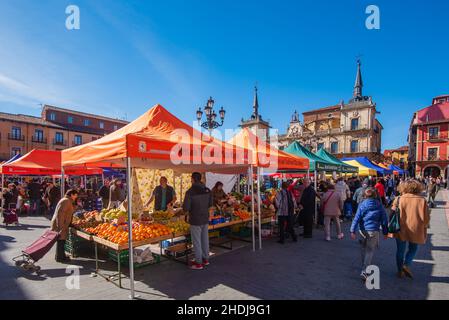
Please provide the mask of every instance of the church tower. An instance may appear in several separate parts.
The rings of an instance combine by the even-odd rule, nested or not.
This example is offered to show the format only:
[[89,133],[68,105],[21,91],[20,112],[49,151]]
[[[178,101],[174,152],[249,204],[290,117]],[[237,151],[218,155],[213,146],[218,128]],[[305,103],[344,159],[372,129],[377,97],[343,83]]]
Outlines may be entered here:
[[247,128],[250,130],[261,139],[269,143],[269,131],[270,127],[269,122],[265,121],[259,113],[259,107],[258,90],[257,85],[255,88],[253,106],[253,111],[250,119],[246,120],[242,119],[240,126],[242,129]]

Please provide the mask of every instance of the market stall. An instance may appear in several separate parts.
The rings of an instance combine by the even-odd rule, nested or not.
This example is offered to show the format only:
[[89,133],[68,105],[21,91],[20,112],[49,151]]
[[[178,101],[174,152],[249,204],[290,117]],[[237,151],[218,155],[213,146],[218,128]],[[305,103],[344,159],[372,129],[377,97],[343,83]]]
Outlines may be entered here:
[[[307,172],[310,168],[309,158],[299,157],[277,149],[264,141],[247,128],[245,128],[228,141],[231,144],[246,149],[250,151],[251,170],[249,176],[250,194],[254,194],[253,189],[253,167],[257,168],[256,178],[257,192],[257,199],[261,200],[260,189],[260,181],[261,177],[264,173],[274,173],[280,171],[289,171],[296,172],[300,171]],[[262,243],[261,228],[262,224],[261,211],[261,201],[257,201],[258,222],[259,232],[259,248],[262,249]],[[254,196],[252,196],[251,203],[252,210],[254,211]],[[252,232],[254,238],[254,224]]]
[[348,165],[348,164],[340,160],[322,148],[316,152],[316,155],[321,158],[327,161],[336,165],[340,166],[340,172],[345,173],[357,174],[359,171],[357,166]]
[[379,174],[381,175],[392,174],[392,171],[388,169],[383,168],[377,165],[372,162],[366,157],[356,157],[354,158],[345,158],[341,160],[344,161],[344,162],[354,160],[358,163],[366,167],[374,170]]
[[354,160],[351,160],[347,161],[342,161],[348,165],[355,167],[358,169],[358,175],[362,177],[371,176],[375,176],[377,175],[377,171],[373,169],[366,167]]
[[[135,186],[135,168],[156,169],[172,169],[177,172],[182,173],[197,171],[234,174],[245,173],[250,165],[247,150],[230,145],[212,137],[204,135],[177,118],[160,105],[156,105],[130,124],[102,138],[84,145],[64,150],[62,154],[62,163],[65,171],[75,166],[98,167],[127,168],[127,187],[128,199],[126,208],[127,229],[119,230],[112,228],[102,237],[102,230],[89,230],[98,231],[92,240],[112,247],[111,242],[120,245],[115,249],[127,248],[129,257],[129,270],[130,276],[131,298],[134,298],[134,261],[133,248],[144,243],[151,243],[159,241],[164,237],[171,237],[175,235],[161,226],[156,226],[157,231],[147,229],[151,224],[147,226],[142,223],[132,223],[140,212],[135,212],[134,203],[136,199],[133,190]],[[126,219],[122,216],[116,219]]]

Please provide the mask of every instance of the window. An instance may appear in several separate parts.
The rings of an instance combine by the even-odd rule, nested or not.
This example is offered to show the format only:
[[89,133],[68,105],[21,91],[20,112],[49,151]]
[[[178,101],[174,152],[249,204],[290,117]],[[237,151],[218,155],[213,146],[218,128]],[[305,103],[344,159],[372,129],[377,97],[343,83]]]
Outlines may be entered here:
[[357,118],[353,118],[355,119],[351,119],[351,130],[358,130],[359,126],[359,119]]
[[84,122],[84,126],[89,126],[90,124],[90,120],[89,119],[85,119]]
[[12,147],[11,150],[11,157],[15,156],[16,155],[20,155],[21,153],[21,148],[19,147]]
[[438,156],[438,148],[429,148],[428,151],[428,160],[437,160]]
[[317,146],[317,151],[321,149],[324,149],[324,143],[318,143]]
[[105,123],[101,122],[100,121],[99,126],[101,129],[104,129],[104,124]]
[[64,142],[64,137],[62,132],[56,132],[55,135],[55,144],[63,144]]
[[50,121],[55,121],[56,119],[56,114],[54,113],[50,113]]
[[331,153],[335,154],[338,153],[338,142],[332,142],[331,145]]
[[352,140],[351,143],[350,147],[351,151],[349,152],[354,153],[360,152],[359,151],[359,144],[358,140]]
[[74,144],[77,145],[81,145],[82,143],[82,136],[80,135],[75,135],[74,140]]
[[116,125],[114,125],[114,131],[118,130],[118,126]]
[[42,129],[35,129],[34,140],[34,142],[44,142],[44,134]]
[[73,117],[72,116],[68,116],[68,119],[67,120],[69,124],[73,124]]
[[428,131],[429,135],[429,139],[435,139],[439,137],[439,127],[429,127]]
[[16,140],[20,140],[22,139],[21,128],[19,127],[12,127],[11,134],[11,139]]

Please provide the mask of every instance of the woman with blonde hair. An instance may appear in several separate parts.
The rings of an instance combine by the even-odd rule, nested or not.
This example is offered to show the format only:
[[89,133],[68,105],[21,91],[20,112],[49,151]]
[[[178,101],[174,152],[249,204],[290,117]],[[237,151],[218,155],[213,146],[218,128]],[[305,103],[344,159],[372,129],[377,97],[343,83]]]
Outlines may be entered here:
[[396,240],[397,245],[396,260],[399,278],[406,276],[413,279],[413,276],[410,267],[417,252],[418,246],[426,243],[427,235],[427,230],[430,220],[430,211],[426,199],[422,194],[424,187],[418,180],[409,180],[401,183],[398,189],[400,196],[395,199],[392,208],[393,211],[399,209],[399,217],[400,231],[393,235]]

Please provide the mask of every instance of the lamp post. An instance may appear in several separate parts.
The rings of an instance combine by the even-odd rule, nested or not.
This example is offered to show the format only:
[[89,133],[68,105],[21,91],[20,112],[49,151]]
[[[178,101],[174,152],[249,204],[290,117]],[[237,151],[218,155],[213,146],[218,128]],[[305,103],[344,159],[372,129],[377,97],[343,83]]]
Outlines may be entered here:
[[217,114],[213,108],[214,106],[215,101],[210,97],[205,107],[204,108],[204,112],[206,117],[205,121],[201,123],[203,112],[200,107],[196,112],[196,114],[199,125],[203,128],[209,130],[210,134],[212,132],[211,131],[223,125],[226,112],[222,106],[220,110],[219,111],[219,115],[221,122],[217,122]]

